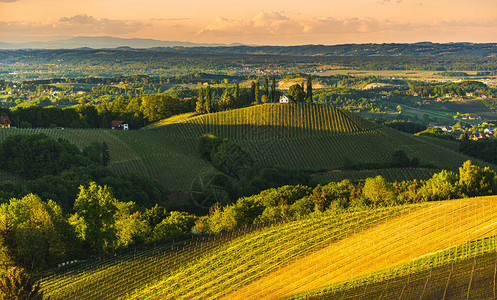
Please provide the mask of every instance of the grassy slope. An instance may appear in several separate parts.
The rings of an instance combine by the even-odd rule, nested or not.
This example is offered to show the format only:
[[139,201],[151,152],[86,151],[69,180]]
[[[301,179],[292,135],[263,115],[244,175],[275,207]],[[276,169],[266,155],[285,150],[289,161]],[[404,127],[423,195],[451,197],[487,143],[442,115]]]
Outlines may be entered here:
[[[460,258],[470,257],[467,247],[453,247],[496,234],[497,224],[493,222],[497,216],[497,196],[430,203],[420,206],[400,207],[307,218],[258,229],[243,235],[238,234],[226,235],[215,243],[196,242],[182,251],[164,252],[150,250],[125,257],[77,267],[45,279],[42,285],[54,299],[80,298],[91,299],[114,299],[118,297],[137,299],[206,299],[224,297],[228,299],[273,299],[294,295],[401,265],[434,255],[430,261],[453,261],[456,256]],[[495,251],[495,242],[472,248],[480,250]],[[397,277],[390,276],[388,281],[394,282],[399,275],[406,275],[397,268],[393,272]],[[377,281],[370,284],[355,286],[362,286],[385,285],[386,281]],[[414,273],[425,272],[422,268],[413,269]],[[430,263],[431,269],[435,270],[438,265]],[[442,252],[451,247],[456,250]],[[411,296],[420,295],[413,291]]]
[[342,290],[326,293],[306,294],[294,297],[305,299],[476,299],[480,300],[485,299],[495,299],[495,272],[497,265],[497,257],[495,252],[494,252],[456,262],[450,263],[436,267],[418,271],[394,278],[372,283],[368,283]]
[[495,235],[497,224],[493,222],[497,216],[497,206],[496,197],[487,197],[440,202],[432,204],[424,208],[383,223],[340,241],[293,262],[228,295],[230,299],[250,298],[255,299],[262,297],[274,299],[299,293],[329,284],[378,271],[396,265],[407,262],[418,257],[487,236]]
[[[395,149],[404,149],[410,157],[418,157],[422,164],[431,163],[441,167],[456,170],[468,157],[447,149],[430,140],[414,137],[364,120],[350,113],[326,106],[301,104],[297,105],[266,104],[235,110],[198,116],[154,129],[128,131],[92,130],[22,129],[0,129],[0,140],[11,134],[41,132],[56,138],[64,138],[82,148],[95,141],[108,143],[111,156],[110,168],[118,174],[135,171],[155,179],[171,191],[189,190],[192,183],[198,175],[213,172],[213,167],[207,162],[200,159],[196,153],[197,138],[204,133],[212,133],[224,138],[233,139],[249,152],[257,163],[262,166],[277,166],[289,169],[300,169],[316,171],[329,170],[343,166],[346,160],[356,163],[383,163],[390,160]],[[477,164],[484,165],[476,160]]]

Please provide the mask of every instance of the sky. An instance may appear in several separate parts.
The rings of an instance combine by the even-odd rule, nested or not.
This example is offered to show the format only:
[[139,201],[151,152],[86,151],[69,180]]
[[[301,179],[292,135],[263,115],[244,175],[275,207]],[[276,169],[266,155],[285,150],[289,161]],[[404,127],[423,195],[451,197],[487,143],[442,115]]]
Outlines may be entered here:
[[201,43],[238,43],[264,45],[279,45],[369,43],[456,42],[497,42],[497,0],[274,0],[229,1],[215,0],[4,0],[0,0],[0,42],[48,41],[79,36],[112,36],[124,38],[142,38],[169,41],[185,41]]

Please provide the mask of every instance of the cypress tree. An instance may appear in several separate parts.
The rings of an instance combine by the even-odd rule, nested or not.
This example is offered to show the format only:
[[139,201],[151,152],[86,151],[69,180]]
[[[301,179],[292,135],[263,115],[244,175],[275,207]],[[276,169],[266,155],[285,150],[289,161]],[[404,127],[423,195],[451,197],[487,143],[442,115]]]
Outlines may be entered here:
[[250,99],[256,100],[255,99],[255,83],[256,82],[252,81],[250,95]]
[[313,102],[312,85],[312,79],[310,75],[307,78],[307,87],[306,98],[306,102],[310,103]]
[[199,92],[199,96],[198,99],[196,103],[196,112],[199,113],[203,113],[205,112],[205,108],[204,97],[203,88],[200,88]]
[[271,102],[275,102],[276,92],[276,86],[275,79],[273,76],[272,80],[271,91],[270,100]]
[[205,109],[207,113],[210,113],[211,105],[211,95],[210,86],[208,86],[206,87],[205,104]]
[[258,104],[260,104],[260,100],[259,96],[260,92],[260,85],[258,80],[255,84],[255,102]]
[[102,163],[105,167],[106,166],[109,164],[110,160],[110,154],[107,143],[105,142],[103,142],[102,145]]
[[264,79],[264,93],[269,99],[269,90],[268,83],[268,79],[266,76]]

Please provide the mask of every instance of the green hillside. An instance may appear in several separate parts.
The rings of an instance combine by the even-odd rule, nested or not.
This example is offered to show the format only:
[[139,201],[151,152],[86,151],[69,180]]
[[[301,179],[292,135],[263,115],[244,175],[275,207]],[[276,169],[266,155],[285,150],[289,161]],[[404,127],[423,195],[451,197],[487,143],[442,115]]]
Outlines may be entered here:
[[[276,299],[284,297],[317,297],[349,293],[370,292],[374,295],[382,288],[393,295],[405,294],[405,298],[420,297],[415,283],[424,282],[426,295],[436,295],[442,286],[436,282],[437,276],[452,287],[451,293],[458,296],[481,291],[481,286],[466,285],[473,277],[470,272],[454,273],[458,269],[468,270],[468,261],[476,271],[483,268],[479,260],[488,261],[492,254],[495,263],[496,243],[494,239],[497,227],[494,221],[497,216],[497,197],[491,196],[404,206],[334,213],[330,212],[284,222],[254,226],[216,235],[148,249],[109,259],[73,264],[41,279],[41,286],[52,299],[212,299],[216,298],[237,299]],[[482,282],[488,290],[489,281],[478,280],[480,275],[474,275],[475,282]],[[451,272],[448,279],[445,272]]]
[[[307,104],[264,104],[240,109],[197,116],[153,129],[126,131],[100,130],[42,129],[0,129],[0,140],[12,134],[41,132],[55,138],[64,138],[82,148],[93,142],[108,142],[111,159],[110,168],[118,174],[135,171],[158,181],[169,191],[188,191],[197,178],[216,171],[209,162],[201,159],[196,151],[198,139],[203,133],[210,133],[233,140],[250,154],[257,165],[263,167],[279,167],[290,170],[308,170],[312,172],[325,172],[336,168],[346,166],[347,162],[361,165],[380,164],[391,161],[392,154],[397,149],[404,149],[410,158],[417,157],[422,164],[432,164],[438,168],[457,169],[468,157],[440,145],[435,140],[425,139],[402,133],[365,120],[348,112],[326,106]],[[427,173],[414,170],[411,175],[407,174],[406,178],[426,177]],[[474,160],[477,165],[489,165],[478,161]]]

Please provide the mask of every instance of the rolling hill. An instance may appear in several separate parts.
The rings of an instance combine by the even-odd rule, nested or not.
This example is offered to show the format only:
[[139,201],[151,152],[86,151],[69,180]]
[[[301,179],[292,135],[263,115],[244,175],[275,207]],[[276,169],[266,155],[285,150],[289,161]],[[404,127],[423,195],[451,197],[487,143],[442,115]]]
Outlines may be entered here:
[[400,295],[406,298],[444,294],[448,291],[446,299],[460,299],[469,295],[474,299],[492,298],[493,277],[485,279],[481,274],[492,274],[495,267],[497,216],[497,196],[482,197],[375,209],[326,213],[278,223],[256,225],[252,227],[140,251],[110,259],[74,264],[41,279],[42,287],[52,299],[241,299],[313,298],[349,295]]
[[[24,133],[43,133],[55,138],[63,138],[82,148],[94,142],[108,142],[111,159],[110,167],[117,175],[134,171],[156,180],[170,191],[189,191],[193,183],[200,177],[219,172],[208,162],[200,158],[196,150],[199,137],[206,132],[232,140],[249,153],[259,167],[278,167],[289,170],[306,170],[312,173],[325,172],[346,166],[350,162],[360,165],[375,165],[391,161],[393,152],[397,149],[404,149],[410,158],[417,157],[421,164],[433,164],[436,168],[431,169],[431,173],[437,172],[441,168],[456,170],[468,157],[445,147],[436,141],[413,136],[365,120],[349,112],[327,106],[308,104],[264,104],[239,109],[184,118],[152,129],[127,131],[64,129],[0,129],[0,141],[8,135]],[[398,171],[404,179],[429,177],[430,170],[421,172],[417,169],[389,170],[390,171],[373,170],[367,175],[386,174],[392,179]],[[474,163],[480,165],[489,165],[475,159]],[[347,176],[346,172],[341,176]]]

